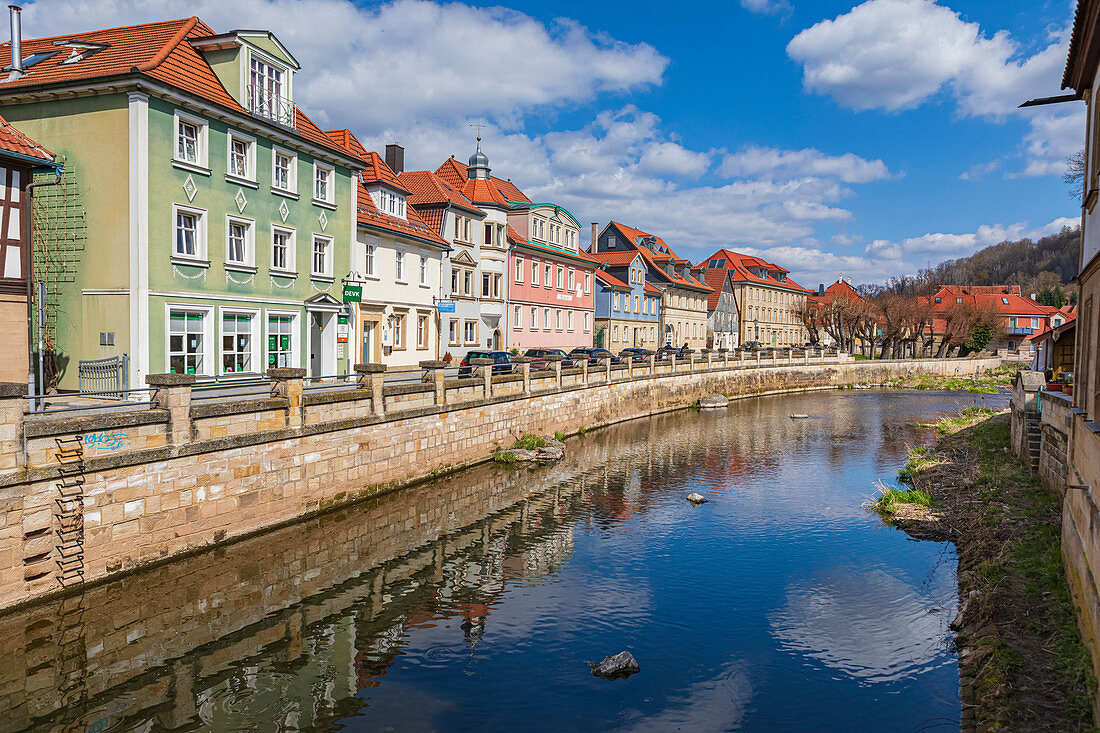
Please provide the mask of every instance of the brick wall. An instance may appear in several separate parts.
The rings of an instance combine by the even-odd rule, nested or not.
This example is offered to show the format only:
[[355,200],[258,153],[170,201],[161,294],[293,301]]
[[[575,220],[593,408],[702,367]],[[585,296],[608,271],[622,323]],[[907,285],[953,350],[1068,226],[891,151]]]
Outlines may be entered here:
[[571,432],[684,407],[705,395],[723,393],[732,397],[887,381],[914,372],[955,376],[976,373],[999,364],[999,359],[799,363],[786,357],[745,363],[717,363],[713,354],[689,364],[625,367],[611,371],[611,384],[603,367],[588,371],[588,385],[571,384],[556,375],[494,377],[488,395],[482,380],[460,380],[437,394],[434,384],[385,386],[379,393],[349,384],[344,401],[320,400],[297,384],[278,383],[270,397],[191,405],[188,385],[163,387],[157,409],[21,421],[21,401],[0,396],[0,414],[17,423],[19,453],[0,470],[0,608],[59,590],[53,534],[58,478],[49,443],[58,437],[94,436],[87,458],[83,516],[85,580],[100,579],[194,549],[230,540],[345,503],[383,493],[430,475],[475,464],[525,433]]

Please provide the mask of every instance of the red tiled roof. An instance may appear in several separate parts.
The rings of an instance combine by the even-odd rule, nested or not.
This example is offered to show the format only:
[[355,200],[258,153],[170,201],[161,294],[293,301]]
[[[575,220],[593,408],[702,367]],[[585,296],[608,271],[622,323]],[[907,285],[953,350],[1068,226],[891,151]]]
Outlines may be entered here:
[[490,179],[497,189],[500,194],[507,200],[512,202],[531,203],[531,200],[513,183],[509,180],[504,180],[491,176]]
[[471,201],[441,178],[431,171],[405,171],[398,176],[398,180],[410,193],[408,201],[415,206],[442,206],[453,205],[458,206],[478,215],[485,215]]
[[[673,284],[709,292],[710,288],[690,275],[683,277],[674,273],[670,275],[664,268],[665,263],[671,262],[678,265],[684,265],[687,261],[677,257],[675,253],[662,239],[632,227],[611,220],[608,226],[613,226],[622,234],[650,266],[661,273],[662,277]],[[649,240],[651,236],[655,246],[664,247],[666,252],[655,251],[641,241]],[[600,258],[610,253],[598,253]]]
[[933,303],[936,311],[944,311],[962,299],[962,302],[978,305],[992,305],[998,313],[1007,316],[1013,315],[1036,316],[1049,316],[1051,311],[1029,297],[1021,295],[1019,286],[941,286],[934,296],[941,299],[940,303]]
[[480,204],[495,205],[504,208],[508,208],[508,201],[502,193],[489,180],[481,179],[468,179],[461,187],[462,194],[472,202]]
[[708,310],[712,311],[716,309],[726,280],[729,276],[729,271],[724,269],[703,270],[704,281],[712,288],[712,292],[708,294]]
[[466,169],[460,165],[455,158],[452,156],[446,160],[434,171],[436,175],[453,187],[457,189],[461,189],[467,179]]
[[607,266],[621,266],[628,265],[636,259],[642,258],[644,262],[644,257],[638,250],[631,250],[629,251],[603,252],[599,252],[589,255],[595,260]]
[[620,290],[624,290],[628,292],[631,290],[630,286],[601,269],[595,269],[595,275],[596,279],[613,289]]
[[55,161],[55,155],[18,130],[0,115],[0,151],[6,152],[51,163]]
[[419,216],[412,207],[406,207],[406,219],[402,219],[380,212],[376,206],[366,187],[366,182],[361,174],[359,180],[358,205],[357,220],[359,224],[381,228],[395,233],[420,239],[432,244],[449,247],[447,242],[423,220]]
[[[23,76],[10,80],[0,80],[0,94],[7,90],[20,90],[34,87],[92,80],[140,73],[240,114],[249,114],[222,85],[203,55],[191,45],[190,40],[214,35],[213,30],[196,17],[191,17],[52,37],[22,40],[22,51],[25,57],[41,53],[60,52],[28,68]],[[329,138],[299,109],[295,108],[296,131],[301,137],[331,150],[346,151]],[[84,50],[57,45],[69,42],[103,44],[107,46],[74,63],[63,63]],[[0,58],[10,58],[10,42],[0,45]]]
[[363,159],[367,158],[368,152],[354,134],[349,130],[345,128],[344,129],[324,131],[324,135],[331,140],[349,152]]
[[437,206],[429,207],[424,207],[414,206],[415,211],[430,229],[438,234],[442,235],[443,224],[446,208]]
[[[709,272],[714,269],[731,272],[734,282],[745,282],[773,287],[789,289],[805,294],[812,293],[787,276],[783,281],[769,277],[761,277],[753,273],[749,268],[763,268],[770,273],[789,273],[786,269],[757,257],[734,252],[726,249],[721,249],[704,260],[704,264]],[[724,261],[724,268],[711,268],[707,265],[715,259]]]
[[651,284],[647,282],[644,289],[645,293],[657,295],[661,295],[662,291]]

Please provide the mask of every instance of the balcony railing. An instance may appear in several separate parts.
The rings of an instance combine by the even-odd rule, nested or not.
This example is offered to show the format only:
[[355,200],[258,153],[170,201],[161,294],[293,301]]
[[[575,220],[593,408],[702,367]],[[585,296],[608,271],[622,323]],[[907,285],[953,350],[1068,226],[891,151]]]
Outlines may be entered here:
[[249,111],[254,115],[290,128],[296,128],[295,107],[290,98],[272,94],[259,87],[249,86],[246,90],[246,105]]
[[1030,335],[1035,332],[1031,327],[1010,326],[1005,328],[1005,334],[1012,336],[1023,336]]

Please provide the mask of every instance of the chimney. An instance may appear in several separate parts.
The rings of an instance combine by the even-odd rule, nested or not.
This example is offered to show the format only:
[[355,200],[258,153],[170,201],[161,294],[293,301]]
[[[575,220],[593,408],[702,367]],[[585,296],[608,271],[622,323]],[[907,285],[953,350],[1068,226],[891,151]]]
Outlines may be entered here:
[[386,144],[385,153],[385,159],[386,163],[395,173],[399,175],[403,172],[404,160],[404,148],[396,143]]
[[24,75],[22,61],[21,38],[21,7],[14,5],[10,5],[11,57],[10,74],[9,79],[16,79]]
[[596,246],[598,238],[598,231],[599,227],[598,222],[591,222],[591,239],[590,252],[595,254],[597,250]]
[[823,283],[819,283],[818,291],[817,295],[819,296],[817,297],[823,297],[823,296],[825,292],[825,287]]

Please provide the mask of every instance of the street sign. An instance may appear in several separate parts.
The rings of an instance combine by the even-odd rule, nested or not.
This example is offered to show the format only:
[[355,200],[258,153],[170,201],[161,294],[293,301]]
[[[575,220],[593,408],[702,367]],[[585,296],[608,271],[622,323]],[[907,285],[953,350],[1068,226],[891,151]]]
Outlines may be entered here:
[[456,313],[456,305],[454,301],[442,300],[437,303],[437,312],[442,313]]
[[362,285],[355,285],[343,284],[343,303],[362,303]]

